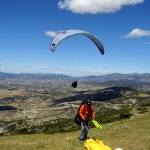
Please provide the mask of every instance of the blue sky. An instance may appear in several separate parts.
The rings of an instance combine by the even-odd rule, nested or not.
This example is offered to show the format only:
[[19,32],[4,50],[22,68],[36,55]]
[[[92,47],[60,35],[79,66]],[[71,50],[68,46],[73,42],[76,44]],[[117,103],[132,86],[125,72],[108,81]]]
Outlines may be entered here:
[[[150,10],[150,0],[0,0],[0,71],[11,73],[60,73],[74,76],[93,75],[100,75],[112,73],[150,73],[150,16],[149,18]],[[59,44],[55,52],[50,51],[50,44],[56,34],[64,30],[70,30],[73,29],[83,30],[91,33],[98,37],[105,49],[105,54],[101,55],[95,45],[86,37],[82,35],[76,35],[65,40]]]

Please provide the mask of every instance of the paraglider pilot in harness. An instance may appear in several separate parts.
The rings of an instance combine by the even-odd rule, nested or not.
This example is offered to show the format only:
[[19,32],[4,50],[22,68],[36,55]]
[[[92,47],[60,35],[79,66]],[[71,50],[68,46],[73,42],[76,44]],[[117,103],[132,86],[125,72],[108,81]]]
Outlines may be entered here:
[[81,106],[79,110],[79,114],[82,119],[81,122],[81,127],[80,140],[85,140],[87,138],[89,127],[89,120],[92,116],[93,119],[95,119],[95,115],[94,108],[92,105],[92,104],[91,100],[87,100],[89,101],[85,101],[87,102]]
[[71,86],[75,88],[77,87],[77,81],[73,81],[75,82],[72,82]]

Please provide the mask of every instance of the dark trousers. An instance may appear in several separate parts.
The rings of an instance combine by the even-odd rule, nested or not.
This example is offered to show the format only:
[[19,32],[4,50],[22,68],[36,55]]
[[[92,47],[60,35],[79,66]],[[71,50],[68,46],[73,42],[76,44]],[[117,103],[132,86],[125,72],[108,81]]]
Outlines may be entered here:
[[81,121],[81,126],[80,139],[82,140],[86,139],[88,134],[89,120],[85,120]]

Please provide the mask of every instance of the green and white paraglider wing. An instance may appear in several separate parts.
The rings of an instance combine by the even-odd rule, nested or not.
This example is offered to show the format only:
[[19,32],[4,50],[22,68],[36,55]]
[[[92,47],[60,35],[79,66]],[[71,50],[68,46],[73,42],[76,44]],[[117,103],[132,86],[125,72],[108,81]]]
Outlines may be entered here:
[[51,51],[52,51],[54,52],[56,48],[61,42],[67,38],[75,35],[80,34],[84,35],[94,42],[97,47],[102,55],[104,55],[104,48],[102,44],[98,38],[94,35],[88,32],[80,30],[68,30],[64,31],[58,34],[52,41],[50,47]]

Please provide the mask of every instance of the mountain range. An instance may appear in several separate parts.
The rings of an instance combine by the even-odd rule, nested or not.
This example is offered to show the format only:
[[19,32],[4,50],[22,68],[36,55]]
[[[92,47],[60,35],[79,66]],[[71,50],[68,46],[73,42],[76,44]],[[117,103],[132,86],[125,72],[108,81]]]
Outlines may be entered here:
[[15,79],[30,80],[47,80],[64,79],[77,78],[83,80],[88,80],[95,81],[93,80],[100,81],[109,81],[126,80],[130,80],[143,81],[150,82],[150,73],[146,73],[140,74],[138,73],[128,74],[114,73],[105,75],[93,76],[77,77],[73,77],[63,74],[46,73],[18,73],[20,74],[10,73],[0,72],[0,81],[11,79]]

